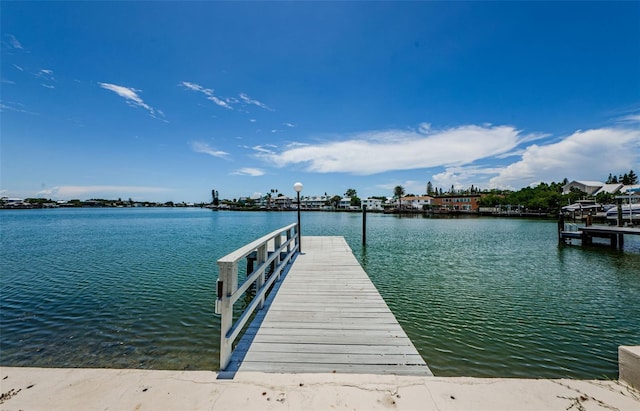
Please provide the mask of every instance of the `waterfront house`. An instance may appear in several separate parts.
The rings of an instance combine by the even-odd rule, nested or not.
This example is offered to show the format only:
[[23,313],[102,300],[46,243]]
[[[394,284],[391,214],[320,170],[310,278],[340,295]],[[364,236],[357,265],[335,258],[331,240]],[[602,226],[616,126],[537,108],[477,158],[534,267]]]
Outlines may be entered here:
[[460,195],[438,196],[434,197],[432,203],[433,206],[441,210],[450,211],[477,212],[479,208],[479,201],[482,195],[478,194],[470,194],[468,195]]
[[293,200],[289,197],[284,195],[279,195],[278,197],[272,198],[272,207],[276,208],[277,209],[291,209]]
[[331,208],[330,201],[333,196],[327,195],[315,195],[313,196],[304,196],[300,198],[301,204],[301,208],[309,210],[322,210],[327,209],[327,207]]
[[343,197],[340,201],[338,208],[341,209],[349,209],[351,205],[351,198],[349,197]]
[[368,198],[363,200],[362,199],[361,206],[366,206],[368,211],[383,211],[383,201],[380,199],[372,198]]
[[430,207],[433,203],[434,197],[425,195],[423,196],[406,196],[401,198],[403,208],[413,210],[425,210]]

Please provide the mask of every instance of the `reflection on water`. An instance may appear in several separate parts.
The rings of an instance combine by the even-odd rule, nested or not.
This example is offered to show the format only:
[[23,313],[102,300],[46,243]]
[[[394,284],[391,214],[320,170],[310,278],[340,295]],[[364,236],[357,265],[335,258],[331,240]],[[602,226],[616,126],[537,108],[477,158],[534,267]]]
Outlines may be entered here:
[[[368,214],[367,248],[361,246],[362,219],[358,213],[303,213],[304,235],[343,235],[435,375],[602,378],[617,378],[617,345],[640,344],[640,239],[625,238],[625,253],[603,247],[557,246],[556,222],[507,219],[477,218],[441,219]],[[0,361],[2,365],[176,369],[218,369],[219,319],[213,314],[218,258],[260,236],[295,221],[295,213],[225,212],[191,209],[87,209],[2,211],[0,342],[2,347]]]

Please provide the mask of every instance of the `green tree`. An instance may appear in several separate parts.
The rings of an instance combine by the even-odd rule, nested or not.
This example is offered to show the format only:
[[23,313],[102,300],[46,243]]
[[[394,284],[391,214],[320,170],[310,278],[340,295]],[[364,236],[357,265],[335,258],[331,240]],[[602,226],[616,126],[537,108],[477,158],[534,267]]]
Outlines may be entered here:
[[330,200],[331,205],[335,208],[337,209],[339,206],[341,199],[341,197],[337,195],[334,195]]
[[402,209],[401,208],[401,199],[402,197],[405,193],[405,189],[401,185],[397,185],[399,186],[394,187],[394,198],[397,198],[398,202],[398,210]]
[[347,197],[351,198],[356,196],[357,194],[357,193],[355,189],[350,188],[348,189],[347,189],[345,193],[345,197]]
[[426,191],[427,195],[432,195],[434,191],[433,185],[432,185],[431,181],[428,181],[426,188]]
[[629,185],[633,185],[638,184],[638,177],[634,172],[633,170],[630,170],[628,174],[628,177]]

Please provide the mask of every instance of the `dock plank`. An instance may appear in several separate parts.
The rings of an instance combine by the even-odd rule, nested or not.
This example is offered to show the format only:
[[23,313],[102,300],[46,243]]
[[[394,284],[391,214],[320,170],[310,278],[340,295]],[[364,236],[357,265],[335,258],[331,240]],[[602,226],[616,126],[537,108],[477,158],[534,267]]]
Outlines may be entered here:
[[251,371],[289,373],[314,373],[323,372],[413,375],[433,375],[428,367],[360,265],[343,237],[302,237],[303,253],[298,255],[295,261],[266,306],[248,328],[232,357],[231,362],[238,371]]

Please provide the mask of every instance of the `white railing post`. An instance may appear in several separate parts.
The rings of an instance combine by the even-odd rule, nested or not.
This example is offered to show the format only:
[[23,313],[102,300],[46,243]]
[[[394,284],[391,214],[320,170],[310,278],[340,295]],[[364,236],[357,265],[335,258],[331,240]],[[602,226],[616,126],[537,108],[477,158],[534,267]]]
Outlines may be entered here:
[[280,266],[281,259],[280,258],[281,255],[280,250],[282,238],[281,234],[274,238],[274,250],[276,254],[276,257],[274,261],[274,270],[278,271],[277,278],[278,282],[280,279],[281,270],[277,270],[276,268]]
[[[262,288],[265,282],[265,273],[267,269],[265,263],[267,259],[268,254],[267,247],[267,241],[257,248],[257,259],[258,267],[262,267],[261,269],[261,273],[256,281],[256,292],[259,292]],[[264,305],[265,297],[263,293],[260,299],[259,308],[262,309]]]
[[231,357],[232,349],[232,341],[227,338],[227,334],[231,330],[233,323],[233,302],[231,297],[237,288],[238,282],[238,269],[237,262],[219,262],[218,299],[216,306],[216,313],[221,314],[220,362],[220,368],[225,369],[228,365]]

